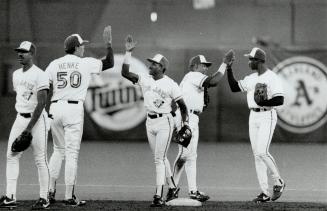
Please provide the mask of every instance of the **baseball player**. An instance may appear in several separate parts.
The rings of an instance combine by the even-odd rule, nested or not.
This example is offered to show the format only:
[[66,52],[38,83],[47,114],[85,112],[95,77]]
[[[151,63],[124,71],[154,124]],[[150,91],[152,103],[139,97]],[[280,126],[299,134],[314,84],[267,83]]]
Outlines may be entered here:
[[[269,152],[269,148],[277,121],[277,115],[275,107],[283,104],[284,100],[284,93],[281,81],[276,74],[266,67],[265,63],[266,59],[266,55],[264,51],[256,47],[251,50],[251,53],[244,55],[249,58],[249,68],[256,72],[247,76],[242,80],[236,81],[232,71],[231,66],[228,67],[227,72],[229,85],[233,93],[234,92],[247,92],[247,103],[250,110],[249,125],[249,132],[252,149],[254,155],[256,171],[261,191],[261,192],[253,201],[257,203],[277,200],[281,195],[285,187],[285,183],[281,177],[274,159]],[[268,99],[258,105],[254,99],[254,91],[257,83],[261,83],[266,84]],[[272,196],[270,196],[268,189],[268,181],[267,170],[270,171],[274,183]]]
[[50,203],[55,203],[56,184],[60,171],[62,162],[65,158],[65,182],[66,186],[65,199],[65,205],[80,206],[87,202],[78,199],[74,193],[77,174],[77,164],[83,130],[84,114],[83,104],[86,96],[91,74],[98,74],[102,71],[114,67],[113,53],[111,45],[112,38],[111,35],[111,25],[104,28],[103,37],[107,50],[107,55],[102,61],[94,58],[88,57],[83,58],[85,45],[88,41],[82,39],[79,34],[72,34],[65,39],[64,44],[66,55],[51,62],[46,70],[53,88],[53,95],[51,99],[50,113],[53,117],[51,128],[54,146],[49,165],[50,169],[50,188],[49,197]]
[[16,93],[16,101],[15,108],[17,112],[16,118],[11,130],[8,143],[7,154],[7,166],[6,170],[7,186],[6,195],[1,197],[0,202],[0,207],[13,208],[17,206],[16,201],[17,180],[19,175],[19,160],[23,153],[24,152],[12,152],[11,147],[14,141],[22,132],[31,133],[33,137],[31,144],[35,161],[37,167],[40,187],[40,198],[32,207],[32,209],[39,209],[48,208],[50,204],[48,198],[48,194],[49,172],[47,158],[47,140],[48,132],[50,127],[47,114],[44,108],[46,104],[49,87],[49,83],[48,78],[45,72],[32,63],[36,52],[36,48],[34,44],[28,41],[24,41],[15,50],[18,55],[18,60],[23,67],[13,72],[13,86]]
[[170,188],[177,188],[173,180],[169,162],[167,158],[167,152],[169,147],[174,126],[173,117],[171,113],[171,103],[174,99],[180,107],[183,124],[188,125],[188,114],[186,106],[182,97],[182,93],[176,82],[175,82],[164,74],[168,67],[168,61],[162,54],[157,54],[152,58],[147,59],[150,63],[149,67],[150,71],[149,74],[137,74],[129,71],[129,66],[132,52],[136,44],[133,40],[132,36],[128,35],[126,39],[126,53],[122,68],[122,76],[141,87],[144,99],[144,104],[147,111],[147,116],[146,125],[148,141],[154,157],[154,161],[156,169],[156,192],[151,206],[155,207],[164,205],[163,194],[163,187],[165,183],[165,176]]
[[[198,190],[196,182],[196,170],[197,150],[199,134],[199,117],[203,110],[204,104],[204,90],[213,87],[217,86],[218,82],[224,75],[227,64],[231,64],[233,61],[233,53],[227,59],[227,53],[225,58],[217,71],[210,76],[207,76],[207,70],[213,64],[207,61],[203,55],[198,55],[191,58],[189,64],[189,72],[184,77],[180,84],[185,102],[187,106],[189,114],[189,122],[192,133],[192,140],[187,148],[180,145],[178,154],[174,163],[173,174],[174,180],[177,186],[178,184],[182,173],[185,167],[186,176],[188,181],[189,197],[196,200],[203,202],[209,199],[209,196]],[[179,188],[176,189],[168,189],[167,200],[168,201],[178,197]],[[177,115],[177,129],[179,126],[179,121],[178,119],[179,115]]]

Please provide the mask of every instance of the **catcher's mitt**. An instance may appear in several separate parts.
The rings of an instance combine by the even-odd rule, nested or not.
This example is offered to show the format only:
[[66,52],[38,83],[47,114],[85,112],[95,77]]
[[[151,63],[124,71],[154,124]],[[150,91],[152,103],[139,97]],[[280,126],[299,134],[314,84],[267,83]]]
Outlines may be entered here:
[[254,99],[257,105],[261,106],[263,102],[267,100],[268,99],[267,92],[267,85],[262,83],[257,83],[255,87],[254,95]]
[[13,143],[11,147],[11,151],[14,152],[21,152],[27,149],[30,145],[33,137],[31,133],[27,131],[23,131],[21,135],[17,137],[15,141]]
[[190,142],[192,137],[192,133],[190,127],[188,125],[184,125],[180,130],[181,131],[177,131],[177,129],[174,130],[172,138],[172,141],[176,143],[180,144],[184,147],[188,147],[188,146]]

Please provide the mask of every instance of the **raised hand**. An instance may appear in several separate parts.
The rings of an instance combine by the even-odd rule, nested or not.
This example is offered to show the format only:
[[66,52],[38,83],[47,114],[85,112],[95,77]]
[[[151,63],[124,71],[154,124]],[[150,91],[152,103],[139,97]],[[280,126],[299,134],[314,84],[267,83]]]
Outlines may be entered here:
[[105,27],[103,33],[103,39],[106,45],[107,44],[111,44],[112,42],[111,27],[110,25],[109,25]]
[[233,63],[235,59],[235,53],[233,49],[232,49],[228,51],[225,55],[223,59],[223,61],[226,65],[227,63],[227,66],[231,66]]
[[133,50],[136,46],[137,42],[132,39],[134,38],[130,35],[127,35],[126,39],[125,40],[125,47],[126,51],[130,51],[129,52],[133,51]]

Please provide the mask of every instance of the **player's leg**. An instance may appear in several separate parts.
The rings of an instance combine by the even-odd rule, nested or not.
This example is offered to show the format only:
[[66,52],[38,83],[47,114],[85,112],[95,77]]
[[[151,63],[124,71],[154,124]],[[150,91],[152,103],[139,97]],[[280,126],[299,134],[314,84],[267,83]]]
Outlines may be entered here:
[[32,209],[43,209],[49,207],[50,203],[48,199],[49,184],[49,180],[50,176],[47,158],[47,152],[48,130],[48,118],[45,112],[40,115],[40,116],[32,131],[33,139],[31,144],[36,165],[38,170],[38,176],[40,187],[40,198],[32,207]]
[[178,186],[180,179],[181,176],[185,167],[186,158],[185,153],[186,150],[187,152],[187,148],[183,147],[182,145],[178,145],[179,151],[176,158],[174,162],[173,169],[173,177],[176,185]]
[[264,162],[261,158],[259,152],[259,148],[261,144],[259,139],[259,128],[260,120],[257,113],[252,112],[250,113],[249,124],[249,133],[253,154],[254,156],[255,166],[257,177],[261,191],[261,193],[253,200],[256,202],[265,201],[269,201],[268,181],[267,168]]
[[0,201],[0,207],[15,207],[17,206],[16,202],[17,182],[19,174],[19,160],[23,152],[15,153],[11,151],[11,146],[14,141],[22,132],[26,127],[28,123],[26,119],[25,118],[18,115],[17,115],[16,119],[12,127],[9,137],[7,149],[7,155],[6,176],[6,196],[3,196]]
[[51,122],[51,131],[53,143],[53,152],[50,158],[49,163],[50,176],[49,191],[49,197],[50,203],[55,203],[56,183],[57,179],[59,178],[61,169],[62,163],[65,157],[65,146],[64,131],[61,118],[62,112],[60,108],[57,103],[55,103],[51,105],[50,109],[50,113],[53,117],[53,120]]
[[[269,152],[269,149],[272,138],[277,121],[277,116],[276,111],[273,110],[269,112],[266,112],[266,114],[262,119],[258,133],[258,138],[260,141],[260,143],[262,143],[258,149],[258,153],[260,157],[263,161],[271,173],[272,178],[274,182],[274,193],[271,200],[275,200],[279,198],[285,186],[284,182],[281,178],[277,165],[273,157]],[[276,191],[275,187],[277,187]]]

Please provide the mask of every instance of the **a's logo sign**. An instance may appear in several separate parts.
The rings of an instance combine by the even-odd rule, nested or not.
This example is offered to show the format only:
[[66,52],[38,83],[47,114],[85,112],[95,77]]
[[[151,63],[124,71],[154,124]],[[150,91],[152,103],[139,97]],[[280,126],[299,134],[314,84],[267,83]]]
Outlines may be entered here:
[[276,66],[274,70],[283,80],[285,95],[285,105],[278,109],[279,125],[289,131],[297,133],[307,133],[315,130],[324,124],[327,119],[327,69],[325,65],[314,59],[307,57],[293,57],[283,61]]
[[[94,121],[101,127],[109,130],[120,131],[130,129],[143,122],[146,116],[146,113],[143,102],[143,95],[140,87],[134,85],[128,80],[121,76],[121,71],[124,55],[114,55],[115,65],[112,69],[107,70],[92,78],[85,103],[86,110]],[[147,67],[140,61],[132,57],[130,67],[130,71],[136,73],[142,72],[144,73],[148,73]]]

